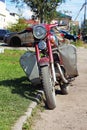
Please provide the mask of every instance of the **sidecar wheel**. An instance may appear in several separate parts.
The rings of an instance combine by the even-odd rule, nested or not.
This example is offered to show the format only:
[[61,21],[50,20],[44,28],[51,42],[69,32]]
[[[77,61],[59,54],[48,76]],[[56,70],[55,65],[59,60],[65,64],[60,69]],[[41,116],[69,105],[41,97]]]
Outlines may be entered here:
[[67,84],[63,83],[65,84],[60,85],[60,87],[62,94],[67,95],[69,92],[68,84]]
[[42,78],[42,82],[45,95],[46,99],[46,102],[49,109],[54,109],[56,107],[56,103],[55,90],[52,78],[51,71],[50,67],[48,66],[43,66],[45,67],[41,67]]

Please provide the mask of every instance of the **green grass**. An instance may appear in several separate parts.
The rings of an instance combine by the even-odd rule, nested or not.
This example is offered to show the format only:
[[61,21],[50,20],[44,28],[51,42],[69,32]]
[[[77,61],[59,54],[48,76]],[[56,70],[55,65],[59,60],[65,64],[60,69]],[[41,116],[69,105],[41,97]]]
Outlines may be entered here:
[[79,40],[75,41],[77,42],[71,42],[71,44],[75,45],[77,47],[84,47],[85,45],[83,41]]
[[31,84],[28,80],[25,73],[24,72],[21,67],[19,63],[20,56],[24,53],[24,51],[14,50],[5,50],[5,53],[2,54],[1,52],[0,57],[0,130],[10,130],[13,125],[20,116],[24,114],[24,113],[27,109],[32,100],[36,100],[35,99],[37,92],[34,87],[33,88]]

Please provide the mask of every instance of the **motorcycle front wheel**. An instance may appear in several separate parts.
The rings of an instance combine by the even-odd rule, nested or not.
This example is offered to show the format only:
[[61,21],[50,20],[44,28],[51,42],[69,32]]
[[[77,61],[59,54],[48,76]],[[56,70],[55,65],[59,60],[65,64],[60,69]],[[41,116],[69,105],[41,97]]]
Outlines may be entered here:
[[42,82],[45,96],[46,98],[46,102],[49,109],[54,109],[56,107],[56,103],[55,90],[53,81],[50,67],[48,66],[45,66],[41,67],[41,68]]

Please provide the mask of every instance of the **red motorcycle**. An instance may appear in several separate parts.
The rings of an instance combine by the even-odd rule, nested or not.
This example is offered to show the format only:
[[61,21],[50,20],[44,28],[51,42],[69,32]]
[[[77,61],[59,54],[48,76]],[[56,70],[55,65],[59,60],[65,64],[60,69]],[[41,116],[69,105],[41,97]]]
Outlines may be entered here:
[[57,85],[59,85],[61,90],[62,94],[68,94],[68,85],[72,79],[78,75],[77,67],[77,63],[76,48],[72,45],[63,44],[65,45],[59,45],[58,39],[55,32],[55,28],[56,30],[58,26],[57,24],[39,24],[34,26],[29,30],[32,32],[34,40],[34,42],[33,44],[35,48],[35,53],[29,52],[28,52],[25,54],[20,58],[20,62],[22,67],[26,73],[29,79],[32,83],[42,83],[45,96],[47,105],[49,109],[54,109],[56,106],[55,87]]

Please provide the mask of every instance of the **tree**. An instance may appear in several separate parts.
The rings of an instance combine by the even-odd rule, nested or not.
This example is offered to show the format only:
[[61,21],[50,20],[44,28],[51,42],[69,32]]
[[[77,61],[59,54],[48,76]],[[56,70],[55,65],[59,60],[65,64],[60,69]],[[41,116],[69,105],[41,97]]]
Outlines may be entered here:
[[[32,12],[33,10],[35,17],[39,18],[41,23],[45,21],[49,21],[49,20],[54,18],[55,15],[56,17],[56,9],[60,3],[61,4],[63,2],[65,2],[65,0],[15,0],[19,6],[20,2],[23,2],[27,4],[31,9]],[[13,2],[15,1],[13,0],[12,0]]]

